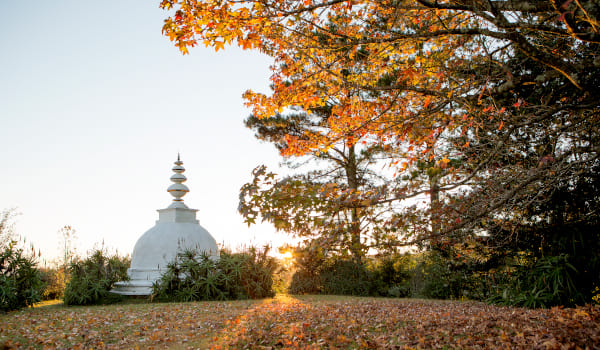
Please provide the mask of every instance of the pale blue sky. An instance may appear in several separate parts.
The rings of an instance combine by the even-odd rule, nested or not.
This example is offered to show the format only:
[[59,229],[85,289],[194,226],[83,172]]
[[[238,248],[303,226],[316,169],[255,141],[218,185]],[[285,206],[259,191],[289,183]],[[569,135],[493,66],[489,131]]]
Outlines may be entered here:
[[187,171],[189,194],[184,198],[189,207],[199,209],[198,218],[217,240],[232,246],[253,243],[261,244],[275,238],[274,244],[279,245],[286,239],[267,226],[246,228],[237,212],[238,190],[249,178],[254,166],[264,163],[274,168],[279,161],[276,150],[270,145],[259,143],[241,121],[250,113],[243,105],[241,95],[247,88],[268,93],[270,59],[257,53],[232,48],[216,53],[210,48],[197,48],[184,57],[160,31],[167,14],[158,8],[159,1],[110,0],[106,1],[46,0],[16,1],[0,0],[0,210],[16,206],[22,214],[18,219],[17,231],[40,248],[45,258],[53,258],[57,249],[57,231],[67,223],[77,229],[79,251],[84,252],[103,239],[107,245],[129,254],[138,237],[153,225],[158,216],[155,210],[168,206],[171,198],[165,190],[169,185],[170,169],[179,151]]

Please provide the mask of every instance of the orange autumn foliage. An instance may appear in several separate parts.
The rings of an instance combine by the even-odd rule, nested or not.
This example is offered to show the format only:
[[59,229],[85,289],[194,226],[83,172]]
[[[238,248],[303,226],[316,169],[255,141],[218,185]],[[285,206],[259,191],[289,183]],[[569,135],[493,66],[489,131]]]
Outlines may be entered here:
[[[259,51],[273,58],[270,95],[248,90],[244,95],[245,103],[259,119],[293,110],[311,113],[324,106],[333,107],[325,128],[287,137],[281,155],[291,157],[326,152],[339,142],[380,147],[395,159],[391,161],[400,178],[408,177],[424,163],[428,164],[429,180],[434,180],[435,192],[422,183],[395,188],[385,201],[393,201],[429,191],[444,194],[439,202],[448,204],[444,220],[438,226],[449,232],[498,214],[522,213],[522,203],[544,202],[548,196],[537,195],[588,171],[598,155],[597,139],[600,111],[598,85],[600,72],[598,60],[600,6],[591,0],[569,1],[359,0],[203,0],[162,0],[161,7],[170,11],[162,30],[185,55],[191,47],[201,44],[221,50],[228,44]],[[480,191],[468,198],[460,195],[453,204],[447,194],[467,185]],[[563,141],[582,139],[592,139],[593,148]],[[555,160],[551,163],[539,163],[548,154]],[[544,145],[566,145],[547,150]],[[538,180],[550,178],[555,182],[547,183]],[[433,210],[430,217],[440,217]]]
[[[442,33],[450,28],[459,29],[473,21],[468,14],[432,9],[417,5],[395,6],[389,1],[249,1],[241,3],[234,1],[182,1],[164,0],[161,5],[164,9],[176,9],[175,14],[165,21],[163,30],[185,55],[187,48],[202,43],[220,50],[227,44],[235,44],[245,49],[257,49],[275,58],[271,80],[274,92],[270,95],[248,91],[243,96],[255,116],[268,117],[292,108],[310,111],[326,104],[335,104],[328,131],[299,138],[289,137],[284,156],[297,156],[328,147],[349,135],[374,135],[376,141],[382,143],[409,140],[421,147],[432,146],[431,138],[440,126],[436,119],[440,112],[450,119],[449,113],[436,110],[462,84],[466,90],[465,81],[457,82],[448,79],[446,66],[458,58],[454,51],[465,40]],[[429,115],[420,118],[420,109],[427,109]]]

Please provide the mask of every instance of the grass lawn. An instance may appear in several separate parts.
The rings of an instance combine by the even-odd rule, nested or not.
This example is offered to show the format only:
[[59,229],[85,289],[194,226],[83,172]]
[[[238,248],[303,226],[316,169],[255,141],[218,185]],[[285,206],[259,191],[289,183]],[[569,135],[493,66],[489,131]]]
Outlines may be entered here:
[[422,348],[458,349],[471,348],[520,348],[525,349],[598,348],[600,343],[600,306],[572,309],[529,310],[519,308],[497,307],[475,302],[441,301],[331,296],[297,296],[279,295],[275,298],[252,301],[203,302],[185,303],[132,303],[106,306],[68,307],[58,304],[38,307],[0,315],[0,348],[29,348],[118,349],[122,348],[223,349],[267,349],[290,348],[315,349],[351,349],[366,348],[389,349]]

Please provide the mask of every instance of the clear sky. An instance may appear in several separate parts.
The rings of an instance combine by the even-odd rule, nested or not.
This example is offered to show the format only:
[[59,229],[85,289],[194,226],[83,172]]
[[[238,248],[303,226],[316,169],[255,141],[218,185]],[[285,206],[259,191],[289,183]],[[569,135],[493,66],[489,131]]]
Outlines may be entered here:
[[243,105],[242,94],[247,88],[268,93],[270,59],[255,52],[242,51],[231,47],[217,53],[211,48],[197,48],[184,57],[160,31],[167,13],[159,8],[159,0],[53,1],[42,0],[20,1],[0,0],[0,210],[18,207],[17,232],[41,249],[43,258],[52,259],[58,254],[58,230],[66,224],[76,228],[78,252],[84,253],[101,241],[123,253],[130,253],[136,241],[159,218],[156,209],[167,208],[172,198],[166,191],[177,152],[181,152],[190,191],[184,199],[189,207],[197,209],[200,222],[218,241],[233,247],[245,244],[261,244],[272,241],[276,247],[286,240],[267,225],[247,227],[237,212],[239,188],[251,178],[251,170],[260,163],[275,167],[279,160],[275,147],[258,142],[242,122],[250,113]]

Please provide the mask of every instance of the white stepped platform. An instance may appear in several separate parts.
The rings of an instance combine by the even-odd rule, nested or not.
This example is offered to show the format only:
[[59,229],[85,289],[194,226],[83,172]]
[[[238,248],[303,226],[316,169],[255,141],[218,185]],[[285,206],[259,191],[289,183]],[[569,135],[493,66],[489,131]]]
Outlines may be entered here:
[[115,294],[135,296],[143,296],[152,294],[152,286],[155,281],[158,280],[164,271],[160,269],[130,269],[128,271],[128,275],[131,279],[127,281],[120,281],[116,283],[114,288],[110,292]]
[[116,283],[115,282],[115,286],[110,292],[112,293],[129,296],[146,296],[152,294],[152,281],[121,281]]

